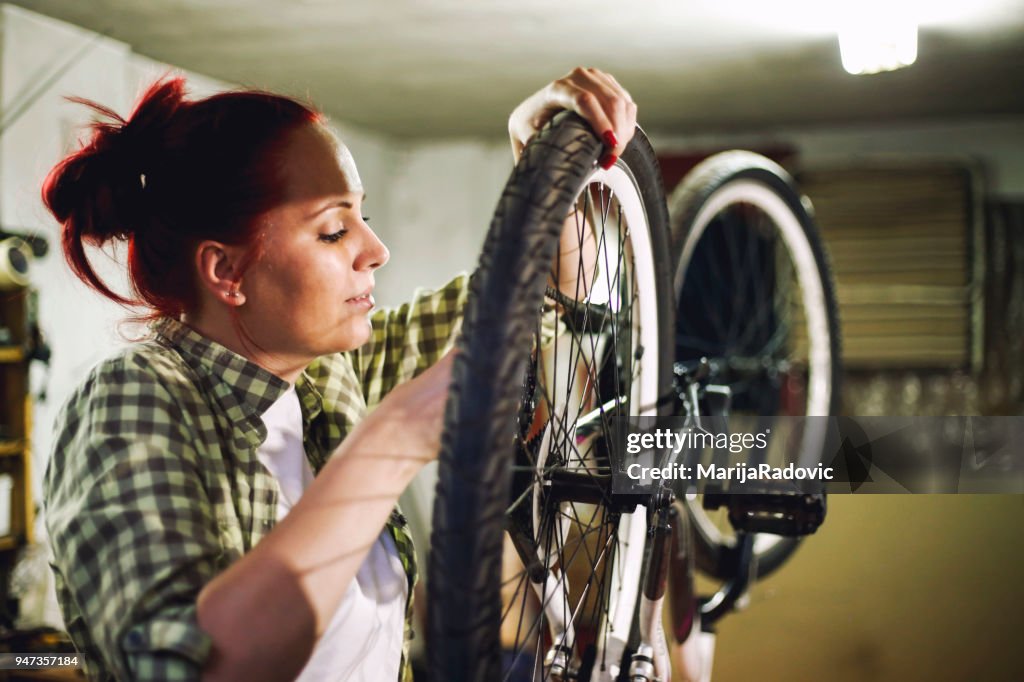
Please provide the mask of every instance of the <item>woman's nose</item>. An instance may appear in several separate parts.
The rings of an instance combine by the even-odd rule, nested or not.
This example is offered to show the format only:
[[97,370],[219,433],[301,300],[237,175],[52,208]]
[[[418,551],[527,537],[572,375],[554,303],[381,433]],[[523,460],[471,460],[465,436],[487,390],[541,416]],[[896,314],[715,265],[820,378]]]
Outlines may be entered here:
[[372,230],[364,224],[364,241],[360,250],[356,265],[356,269],[360,270],[367,269],[374,270],[382,266],[389,260],[390,254],[388,249]]

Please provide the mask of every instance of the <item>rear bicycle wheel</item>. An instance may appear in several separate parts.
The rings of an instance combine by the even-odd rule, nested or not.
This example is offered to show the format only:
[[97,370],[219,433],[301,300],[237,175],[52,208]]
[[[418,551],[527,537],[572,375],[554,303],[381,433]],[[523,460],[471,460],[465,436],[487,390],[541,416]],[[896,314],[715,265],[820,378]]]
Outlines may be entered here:
[[[671,293],[667,211],[653,150],[640,131],[615,166],[606,171],[595,166],[603,147],[586,124],[575,115],[561,115],[529,145],[505,188],[471,284],[442,442],[428,581],[428,643],[430,671],[435,680],[494,680],[617,679],[622,673],[639,596],[646,528],[646,511],[617,507],[611,495],[611,461],[616,454],[609,424],[614,416],[658,413],[671,386]],[[568,213],[574,214],[579,248],[593,256],[597,268],[564,273],[558,249],[573,250],[562,233]]]
[[[838,312],[832,275],[808,199],[801,194],[789,174],[772,161],[751,152],[733,151],[712,156],[694,168],[672,194],[670,204],[675,259],[674,288],[677,298],[676,363],[692,366],[705,357],[712,373],[707,382],[728,387],[731,393],[730,423],[756,424],[758,417],[789,415],[828,416],[838,412],[841,364]],[[713,578],[730,579],[739,542],[729,525],[725,510],[710,512],[703,507],[700,496],[688,495],[685,499],[695,533],[698,568]],[[777,569],[797,547],[799,538],[757,533],[752,548],[759,578]],[[825,429],[811,428],[804,434],[803,452],[820,452]]]

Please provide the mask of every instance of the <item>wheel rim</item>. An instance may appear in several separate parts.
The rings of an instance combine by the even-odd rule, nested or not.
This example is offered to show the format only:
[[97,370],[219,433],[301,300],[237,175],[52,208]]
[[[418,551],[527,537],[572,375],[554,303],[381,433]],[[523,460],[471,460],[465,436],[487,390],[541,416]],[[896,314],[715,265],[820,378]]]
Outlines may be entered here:
[[[767,374],[780,378],[781,391],[772,410],[765,403],[745,405],[751,415],[798,414],[812,416],[830,415],[834,361],[826,297],[816,258],[798,215],[776,191],[755,179],[741,178],[728,181],[714,191],[697,213],[683,245],[674,283],[678,301],[678,326],[684,330],[677,339],[677,359],[690,360],[697,355],[712,356],[712,362],[733,367],[746,358],[750,367],[761,366]],[[755,261],[770,250],[772,259],[789,258],[789,272],[782,271],[783,263],[772,265],[780,275],[772,285],[778,293],[795,282],[803,315],[786,314],[787,318],[766,338],[781,348],[799,349],[801,343],[807,348],[784,357],[773,351],[766,354],[755,349],[731,347],[740,335],[750,335],[736,327],[736,321],[745,315],[731,308],[732,320],[718,320],[703,327],[701,336],[685,326],[695,318],[695,308],[709,282],[700,280],[701,258],[715,258],[708,255],[714,247],[728,252],[728,272],[718,273],[724,280],[734,276],[731,293],[735,297],[745,292],[757,292],[760,288],[738,283],[741,269],[744,276],[756,268],[737,262],[752,255]],[[723,509],[710,514],[704,510],[699,497],[691,493],[685,497],[697,530],[709,543],[732,548],[736,543]],[[824,438],[824,423],[810,419],[802,436],[800,465],[814,465],[806,459],[819,452]],[[762,532],[754,537],[754,555],[763,556],[777,548],[784,538]],[[728,230],[742,231],[742,238],[725,239],[729,245],[713,242]],[[752,393],[765,390],[766,382],[738,385]],[[759,312],[747,316],[752,320],[777,319]],[[720,284],[717,295],[721,296],[728,284]],[[795,299],[788,297],[782,304],[789,307]],[[780,303],[773,299],[769,304],[776,308]]]
[[[505,679],[557,679],[550,666],[541,664],[562,643],[568,645],[573,665],[583,665],[582,674],[592,680],[614,680],[629,638],[639,589],[646,524],[645,510],[620,515],[605,505],[576,501],[550,502],[558,493],[558,472],[582,474],[595,479],[610,472],[608,444],[602,437],[602,428],[593,431],[595,421],[603,426],[613,415],[655,414],[659,391],[658,352],[646,352],[635,360],[633,348],[658,349],[658,312],[648,224],[642,201],[631,173],[623,165],[597,171],[586,181],[582,204],[591,215],[598,246],[598,272],[583,308],[586,315],[605,313],[596,333],[581,333],[565,322],[568,302],[562,300],[562,330],[547,352],[531,361],[538,385],[539,409],[548,419],[541,430],[521,416],[512,506],[528,503],[539,564],[552,569],[546,580],[533,586],[510,543],[506,543],[503,583],[503,646],[513,630],[513,655],[506,654]],[[616,355],[634,359],[624,373],[613,366]],[[526,473],[533,479],[526,487],[521,484]],[[518,616],[514,629],[509,623]]]

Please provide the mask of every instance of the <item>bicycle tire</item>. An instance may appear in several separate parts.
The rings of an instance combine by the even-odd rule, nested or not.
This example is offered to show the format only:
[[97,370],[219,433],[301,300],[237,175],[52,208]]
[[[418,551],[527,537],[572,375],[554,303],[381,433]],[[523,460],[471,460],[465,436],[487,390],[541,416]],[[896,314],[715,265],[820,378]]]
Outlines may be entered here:
[[[501,195],[477,268],[472,277],[446,413],[439,464],[428,578],[428,662],[432,680],[501,680],[501,567],[515,451],[513,444],[523,400],[523,378],[531,362],[534,335],[545,296],[547,276],[566,217],[582,189],[600,172],[595,164],[604,147],[584,121],[574,114],[560,114],[529,143]],[[658,317],[656,351],[646,362],[658,361],[653,410],[667,409],[659,398],[671,387],[672,309],[668,216],[655,155],[639,129],[612,171],[630,177],[635,183],[649,229],[653,285]],[[640,546],[629,549],[637,564],[642,563],[644,528],[631,527],[640,531]],[[636,606],[629,607],[628,622],[634,619]],[[634,601],[639,603],[639,572]]]
[[[694,316],[692,307],[687,311],[687,302],[705,294],[691,291],[698,277],[687,278],[687,270],[705,233],[724,210],[744,205],[766,216],[782,237],[781,242],[790,255],[797,253],[794,263],[811,285],[820,289],[820,305],[815,305],[817,322],[811,333],[812,322],[808,316],[808,339],[816,333],[817,354],[807,365],[815,364],[821,387],[827,385],[828,397],[808,397],[805,413],[824,416],[837,414],[841,373],[841,340],[834,284],[828,257],[815,222],[810,201],[802,194],[791,176],[777,164],[758,154],[736,150],[713,155],[696,166],[673,192],[669,200],[676,267],[673,286],[677,296],[677,316],[680,327]],[[719,579],[729,579],[734,565],[735,539],[718,534],[697,502],[691,499],[687,505],[695,532],[698,568],[707,575]],[[799,546],[800,538],[761,535],[755,543],[756,578],[763,578],[779,568]],[[771,402],[754,398],[753,411],[767,416],[779,412],[770,408]],[[696,353],[698,343],[677,341],[677,356]],[[725,347],[730,340],[716,339]]]

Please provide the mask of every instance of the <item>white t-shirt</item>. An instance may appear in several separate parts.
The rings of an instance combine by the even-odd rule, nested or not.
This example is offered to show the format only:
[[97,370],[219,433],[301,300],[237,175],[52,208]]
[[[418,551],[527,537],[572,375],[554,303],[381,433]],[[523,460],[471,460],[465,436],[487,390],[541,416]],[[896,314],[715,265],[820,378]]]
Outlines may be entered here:
[[[297,679],[302,682],[395,682],[398,678],[403,641],[408,584],[393,538],[385,527],[363,562],[323,635],[317,643],[309,660]],[[269,434],[257,453],[259,459],[278,480],[279,488],[277,520],[282,520],[313,479],[313,473],[303,449],[301,406],[293,386],[262,415]]]

